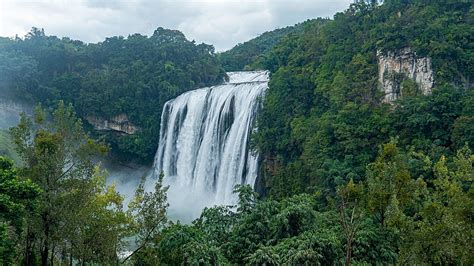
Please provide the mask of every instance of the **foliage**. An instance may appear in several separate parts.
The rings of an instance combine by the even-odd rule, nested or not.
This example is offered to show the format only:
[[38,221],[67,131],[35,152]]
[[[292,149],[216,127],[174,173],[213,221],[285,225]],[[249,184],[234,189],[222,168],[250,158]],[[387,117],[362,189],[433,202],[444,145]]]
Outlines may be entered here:
[[[336,14],[333,20],[321,19],[305,22],[303,26],[270,33],[219,56],[227,68],[265,68],[273,72],[251,145],[262,156],[263,166],[261,177],[268,196],[260,199],[249,185],[239,185],[234,188],[238,201],[236,206],[217,206],[205,209],[199,218],[187,225],[166,221],[166,188],[162,185],[163,175],[158,176],[153,191],[147,193],[143,179],[127,212],[121,210],[122,199],[112,187],[105,187],[105,175],[91,162],[91,156],[106,148],[91,140],[71,107],[60,102],[50,124],[43,109],[37,109],[34,121],[23,116],[19,125],[11,130],[18,153],[25,163],[17,175],[11,163],[0,158],[0,244],[0,252],[8,263],[20,254],[25,254],[24,264],[35,264],[39,253],[42,265],[55,262],[63,254],[84,263],[114,264],[127,236],[134,235],[138,247],[129,257],[135,265],[251,265],[414,264],[473,264],[474,156],[472,68],[472,4],[466,1],[448,2],[387,0],[380,6],[377,1],[357,1],[345,12]],[[24,40],[0,39],[0,70],[15,78],[23,70],[26,78],[10,79],[0,76],[0,86],[12,86],[48,104],[62,98],[76,104],[80,114],[111,116],[124,112],[143,129],[139,134],[115,139],[113,144],[143,157],[158,133],[156,126],[160,113],[149,116],[149,111],[163,104],[165,100],[195,86],[217,82],[224,76],[211,47],[188,42],[180,32],[159,29],[150,38],[139,35],[111,38],[102,43],[89,45],[67,39],[46,36],[42,30],[34,29]],[[416,82],[401,76],[401,97],[395,102],[385,103],[377,81],[377,51],[396,51],[407,47],[432,59],[436,83],[431,94],[421,95]],[[19,238],[25,245],[17,245]]]
[[[377,1],[357,1],[345,12],[336,14],[333,20],[315,20],[307,22],[300,30],[287,34],[255,56],[257,43],[271,37],[266,35],[220,56],[229,69],[267,69],[271,71],[271,78],[252,140],[252,148],[262,156],[262,183],[268,196],[258,200],[249,187],[237,186],[234,191],[240,197],[238,206],[223,206],[206,209],[193,224],[172,226],[162,247],[158,244],[156,254],[174,254],[167,263],[186,263],[186,241],[208,247],[202,254],[215,250],[231,264],[271,265],[368,264],[472,264],[472,152],[472,119],[473,115],[472,70],[472,45],[466,37],[472,32],[472,4],[465,1],[445,3],[387,0],[380,6]],[[386,52],[400,50],[409,46],[418,55],[431,57],[435,76],[435,87],[430,95],[421,95],[417,82],[401,76],[401,97],[395,102],[385,103],[377,79],[377,51]]]
[[25,245],[22,245],[24,257],[20,260],[27,265],[37,263],[36,259],[40,255],[42,265],[52,264],[59,258],[56,254],[69,255],[60,257],[63,262],[77,260],[81,262],[112,263],[117,260],[117,252],[122,248],[121,244],[126,233],[125,226],[128,222],[128,218],[122,210],[122,197],[117,194],[114,187],[105,187],[105,175],[95,167],[92,160],[93,156],[104,152],[108,149],[102,144],[94,142],[83,130],[81,120],[77,118],[71,105],[66,105],[61,101],[51,117],[39,105],[35,111],[34,121],[22,114],[20,124],[10,130],[17,151],[23,162],[19,175],[30,180],[41,189],[37,211],[28,213],[26,221]]
[[139,132],[133,135],[118,134],[112,131],[105,134],[113,149],[121,154],[147,162],[151,161],[157,145],[162,107],[166,101],[188,90],[221,82],[225,75],[216,57],[212,46],[188,41],[181,32],[159,28],[149,37],[137,34],[126,37],[112,37],[96,44],[86,44],[66,38],[61,39],[54,36],[47,36],[42,29],[34,28],[22,39],[11,39],[1,38],[0,43],[0,89],[18,97],[24,98],[50,106],[55,106],[59,99],[74,105],[81,118],[95,117],[108,120],[117,115],[125,114],[131,123],[139,128]]
[[251,64],[267,53],[283,38],[288,35],[302,31],[306,24],[310,24],[311,20],[308,21],[296,24],[296,25],[278,29],[264,33],[255,38],[243,43],[238,44],[229,50],[218,54],[218,57],[223,67],[227,71],[238,71],[252,69],[255,67]]
[[20,160],[15,152],[14,144],[12,143],[8,129],[0,129],[0,154],[1,154],[11,159],[15,162],[20,162]]
[[23,232],[26,217],[28,212],[34,212],[36,209],[36,202],[41,192],[40,188],[29,179],[23,180],[20,179],[12,161],[4,157],[0,156],[0,244],[0,263],[3,265],[8,265],[12,263],[15,258],[16,252],[20,242],[20,237]]
[[162,187],[163,174],[160,174],[156,180],[152,180],[155,182],[153,192],[145,192],[145,183],[146,179],[145,175],[136,190],[134,199],[130,203],[128,213],[134,218],[131,224],[134,236],[137,240],[135,241],[138,247],[128,256],[124,259],[124,263],[128,259],[132,257],[135,253],[139,252],[138,261],[142,260],[140,254],[149,252],[148,250],[153,248],[150,242],[157,239],[167,222],[167,218],[166,213],[168,206],[166,193],[169,187]]
[[468,264],[472,263],[472,206],[474,202],[472,195],[472,184],[474,156],[467,146],[457,151],[456,155],[448,157],[442,156],[437,163],[433,163],[430,157],[420,152],[403,152],[393,139],[379,147],[378,154],[372,163],[368,164],[365,172],[366,180],[357,182],[351,180],[337,188],[336,195],[324,201],[320,195],[301,194],[276,200],[255,198],[249,186],[236,186],[234,192],[238,194],[240,200],[238,206],[219,206],[204,210],[201,216],[190,225],[174,224],[164,229],[159,238],[154,239],[153,248],[141,259],[154,258],[153,262],[170,265],[183,264],[313,265],[350,264],[434,264],[439,263]]
[[448,167],[447,157],[443,156],[431,166],[434,176],[427,195],[422,203],[418,214],[409,218],[407,222],[407,228],[402,227],[407,233],[404,244],[401,250],[401,259],[411,264],[416,263],[461,263],[471,264],[473,260],[473,238],[472,207],[474,202],[473,193],[474,157],[468,147],[459,150]]
[[409,170],[407,160],[409,157],[404,154],[401,154],[394,141],[383,145],[376,160],[367,166],[367,189],[366,194],[369,210],[375,217],[381,226],[386,226],[386,220],[388,212],[392,211],[395,203],[397,208],[403,209],[416,208],[416,206],[410,206],[414,199],[419,195],[426,185],[422,179],[416,180],[413,179]]
[[131,219],[122,209],[122,196],[117,193],[114,186],[107,187],[105,182],[107,174],[96,165],[93,175],[90,180],[80,180],[67,194],[62,196],[62,200],[65,204],[66,210],[63,216],[67,221],[60,229],[60,234],[64,239],[65,252],[70,252],[71,256],[82,262],[92,262],[109,263],[117,261],[117,251],[122,251],[125,247],[123,239],[131,233],[126,229]]
[[[390,0],[381,4],[358,1],[350,6],[345,12],[336,14],[333,20],[324,21],[316,20],[308,22],[303,30],[285,36],[270,50],[252,64],[257,68],[268,69],[272,72],[268,90],[257,123],[252,142],[253,148],[262,155],[264,167],[262,184],[270,197],[281,198],[300,193],[320,192],[324,195],[333,197],[336,193],[336,187],[345,184],[351,179],[355,182],[363,181],[365,177],[365,167],[377,157],[376,147],[393,139],[397,140],[403,152],[414,150],[421,151],[433,158],[437,158],[443,154],[451,155],[466,143],[473,149],[472,130],[472,105],[473,101],[472,84],[472,43],[468,42],[465,36],[474,31],[472,24],[472,4],[465,1],[445,3],[434,3],[423,1],[404,1]],[[398,101],[385,104],[377,79],[377,52],[397,51],[409,47],[419,56],[431,57],[434,71],[435,87],[430,95],[420,95],[417,83],[405,77],[401,83],[402,95]]]

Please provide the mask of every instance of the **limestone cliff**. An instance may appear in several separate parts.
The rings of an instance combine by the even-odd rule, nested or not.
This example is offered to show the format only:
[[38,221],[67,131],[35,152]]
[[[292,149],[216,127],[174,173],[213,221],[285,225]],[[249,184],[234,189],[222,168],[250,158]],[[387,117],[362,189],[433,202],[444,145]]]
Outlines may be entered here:
[[91,115],[87,116],[86,119],[91,125],[93,125],[96,130],[103,131],[114,131],[123,134],[133,134],[137,132],[139,128],[131,123],[128,118],[126,114],[120,114],[107,119]]
[[403,77],[408,78],[416,82],[421,93],[426,94],[430,94],[434,83],[431,58],[427,57],[418,57],[409,47],[396,52],[389,52],[385,54],[379,51],[377,53],[379,72],[379,81],[382,90],[385,94],[385,101],[390,102],[402,95],[401,84]]

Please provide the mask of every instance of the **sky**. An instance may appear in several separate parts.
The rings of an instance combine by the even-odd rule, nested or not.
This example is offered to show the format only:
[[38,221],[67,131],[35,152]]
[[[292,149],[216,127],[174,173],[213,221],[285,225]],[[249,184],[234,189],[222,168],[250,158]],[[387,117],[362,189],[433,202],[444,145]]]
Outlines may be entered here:
[[177,29],[183,32],[188,39],[214,45],[217,51],[223,51],[257,36],[266,31],[295,24],[315,17],[332,17],[335,13],[346,9],[353,0],[201,0],[0,0],[0,36],[7,37],[14,37],[17,33],[21,38],[33,27],[44,28],[47,35],[55,35],[59,37],[68,37],[86,42],[99,42],[110,36],[127,36],[135,32],[150,36],[157,27]]

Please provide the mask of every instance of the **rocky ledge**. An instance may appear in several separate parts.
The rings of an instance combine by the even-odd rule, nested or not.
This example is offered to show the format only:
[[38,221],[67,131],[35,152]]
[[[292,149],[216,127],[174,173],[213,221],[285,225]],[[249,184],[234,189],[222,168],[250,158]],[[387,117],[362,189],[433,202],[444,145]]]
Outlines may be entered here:
[[114,131],[123,134],[133,134],[137,132],[139,128],[131,123],[128,118],[126,114],[120,114],[107,119],[91,115],[87,116],[86,119],[91,125],[93,125],[96,130],[103,131]]

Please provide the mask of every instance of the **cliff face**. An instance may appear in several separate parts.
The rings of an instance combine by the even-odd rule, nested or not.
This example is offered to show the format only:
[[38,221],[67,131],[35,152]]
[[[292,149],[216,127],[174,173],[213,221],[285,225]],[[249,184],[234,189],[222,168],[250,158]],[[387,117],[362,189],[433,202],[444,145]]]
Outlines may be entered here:
[[406,48],[397,52],[391,52],[384,54],[379,51],[377,52],[379,72],[379,83],[381,84],[381,88],[385,93],[385,101],[390,102],[397,99],[402,93],[400,84],[404,77],[411,79],[417,83],[421,93],[426,94],[430,94],[433,86],[433,72],[431,62],[431,58],[427,57],[418,57],[410,48]]
[[93,125],[96,130],[103,131],[114,131],[123,134],[133,134],[137,132],[139,128],[132,124],[129,120],[126,114],[121,114],[112,117],[109,119],[105,119],[100,117],[92,116],[87,116],[86,119],[91,125]]

